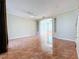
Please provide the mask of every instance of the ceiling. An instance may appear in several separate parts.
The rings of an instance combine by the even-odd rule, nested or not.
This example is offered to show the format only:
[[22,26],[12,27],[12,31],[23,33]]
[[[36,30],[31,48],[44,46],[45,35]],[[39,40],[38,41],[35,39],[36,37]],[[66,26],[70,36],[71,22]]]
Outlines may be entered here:
[[36,18],[46,17],[50,17],[55,16],[59,14],[73,10],[78,9],[79,3],[78,4],[79,0],[8,0],[6,1],[7,7],[7,12],[11,14],[23,17]]

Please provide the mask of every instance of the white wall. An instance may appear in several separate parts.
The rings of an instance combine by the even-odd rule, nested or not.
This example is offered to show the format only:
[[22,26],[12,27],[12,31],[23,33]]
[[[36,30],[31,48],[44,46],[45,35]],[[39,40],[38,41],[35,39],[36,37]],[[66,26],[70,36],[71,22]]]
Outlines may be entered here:
[[57,30],[55,31],[57,31],[55,35],[55,37],[62,39],[71,40],[75,40],[76,38],[76,27],[77,15],[77,11],[73,11],[73,12],[64,13],[64,14],[57,16],[57,20],[56,27]]
[[8,35],[9,39],[13,39],[17,38],[26,37],[30,36],[35,35],[36,31],[36,22],[33,20],[28,19],[26,18],[27,19],[23,18],[10,14],[8,14],[7,17],[7,21],[8,31]]

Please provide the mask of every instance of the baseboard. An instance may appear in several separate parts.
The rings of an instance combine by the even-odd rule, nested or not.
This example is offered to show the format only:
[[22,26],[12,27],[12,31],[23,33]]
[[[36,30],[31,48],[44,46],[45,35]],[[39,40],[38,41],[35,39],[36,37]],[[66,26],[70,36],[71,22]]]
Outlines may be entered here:
[[55,37],[59,39],[66,40],[76,42],[76,39],[71,39],[67,38],[57,37]]
[[9,38],[9,40],[13,40],[25,38],[30,38],[35,36],[37,35],[32,35],[28,36],[22,36],[13,38]]

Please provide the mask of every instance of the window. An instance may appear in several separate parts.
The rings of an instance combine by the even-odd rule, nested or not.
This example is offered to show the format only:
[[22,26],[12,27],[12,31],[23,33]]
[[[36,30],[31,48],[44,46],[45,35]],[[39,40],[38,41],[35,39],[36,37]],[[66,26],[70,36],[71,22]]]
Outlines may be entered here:
[[39,27],[40,36],[42,37],[43,41],[44,42],[50,44],[52,44],[53,35],[52,35],[54,31],[54,20],[50,18],[51,19],[47,19],[41,20],[39,24],[41,25],[39,25],[40,29]]

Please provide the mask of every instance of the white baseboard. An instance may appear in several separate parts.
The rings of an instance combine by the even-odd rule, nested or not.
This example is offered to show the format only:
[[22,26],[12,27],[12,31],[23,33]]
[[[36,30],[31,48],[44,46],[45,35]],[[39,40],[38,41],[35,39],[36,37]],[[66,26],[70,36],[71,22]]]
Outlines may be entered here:
[[13,40],[21,38],[23,38],[27,37],[27,38],[35,36],[36,35],[31,35],[27,36],[23,36],[13,37],[9,38],[9,40]]
[[55,37],[59,39],[66,40],[76,42],[76,39],[65,38],[59,37]]

